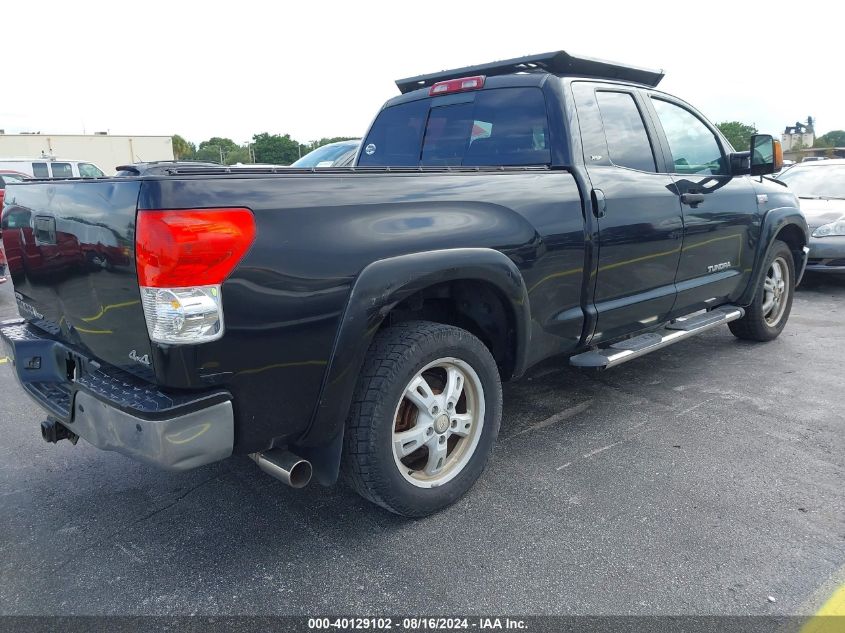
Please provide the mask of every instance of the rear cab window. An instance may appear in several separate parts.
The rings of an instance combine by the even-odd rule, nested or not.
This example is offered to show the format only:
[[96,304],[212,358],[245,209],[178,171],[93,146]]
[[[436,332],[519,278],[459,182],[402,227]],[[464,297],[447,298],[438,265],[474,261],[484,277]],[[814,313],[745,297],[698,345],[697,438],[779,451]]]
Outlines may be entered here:
[[536,87],[514,88],[499,88],[421,99],[385,108],[377,118],[364,142],[358,165],[363,166],[520,166],[547,165],[552,162],[545,100],[541,89]]

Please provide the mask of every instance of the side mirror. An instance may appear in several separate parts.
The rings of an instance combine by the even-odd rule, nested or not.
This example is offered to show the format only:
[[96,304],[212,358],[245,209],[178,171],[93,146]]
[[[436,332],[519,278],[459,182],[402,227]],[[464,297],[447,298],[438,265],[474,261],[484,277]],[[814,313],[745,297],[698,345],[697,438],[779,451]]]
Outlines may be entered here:
[[751,136],[750,144],[750,174],[753,176],[760,176],[777,172],[781,170],[783,165],[783,158],[781,145],[779,141],[774,140],[772,136],[767,134],[759,134]]

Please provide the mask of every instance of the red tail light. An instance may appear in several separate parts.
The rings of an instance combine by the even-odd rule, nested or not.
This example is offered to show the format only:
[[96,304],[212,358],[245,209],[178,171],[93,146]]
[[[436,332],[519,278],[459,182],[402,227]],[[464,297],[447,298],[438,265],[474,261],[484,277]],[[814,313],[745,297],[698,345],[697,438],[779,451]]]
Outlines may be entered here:
[[485,76],[473,76],[454,79],[438,82],[431,86],[429,92],[429,96],[435,96],[471,90],[475,90],[483,88],[485,80]]
[[225,280],[252,244],[255,236],[255,224],[252,212],[245,208],[222,208],[217,209],[163,210],[141,210],[138,214],[136,233],[136,260],[139,285],[143,287],[164,288],[192,287],[219,284]]

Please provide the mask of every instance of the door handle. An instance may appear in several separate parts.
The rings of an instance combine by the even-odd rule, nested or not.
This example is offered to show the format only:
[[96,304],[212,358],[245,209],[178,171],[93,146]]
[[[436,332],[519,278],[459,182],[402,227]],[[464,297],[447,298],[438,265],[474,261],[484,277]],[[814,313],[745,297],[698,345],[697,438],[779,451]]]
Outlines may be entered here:
[[604,217],[606,210],[606,199],[602,189],[593,189],[591,193],[591,198],[594,216],[600,218]]
[[697,207],[700,204],[705,201],[705,195],[700,193],[685,193],[681,195],[681,202],[693,208]]

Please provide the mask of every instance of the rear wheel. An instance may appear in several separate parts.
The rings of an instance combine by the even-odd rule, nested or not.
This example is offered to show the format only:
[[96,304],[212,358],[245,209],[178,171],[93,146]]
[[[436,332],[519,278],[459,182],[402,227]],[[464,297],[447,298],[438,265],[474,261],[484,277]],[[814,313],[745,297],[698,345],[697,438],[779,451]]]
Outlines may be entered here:
[[483,470],[498,432],[501,416],[501,386],[495,361],[483,343],[469,332],[455,327],[431,322],[417,321],[397,325],[379,333],[370,348],[358,383],[345,434],[343,468],[345,478],[359,494],[393,512],[406,516],[424,516],[454,503],[472,486]]
[[795,274],[794,261],[789,247],[781,241],[776,241],[765,263],[766,272],[751,304],[747,309],[744,317],[729,324],[732,333],[739,338],[758,341],[770,341],[777,337],[786,325],[791,309],[793,299]]

